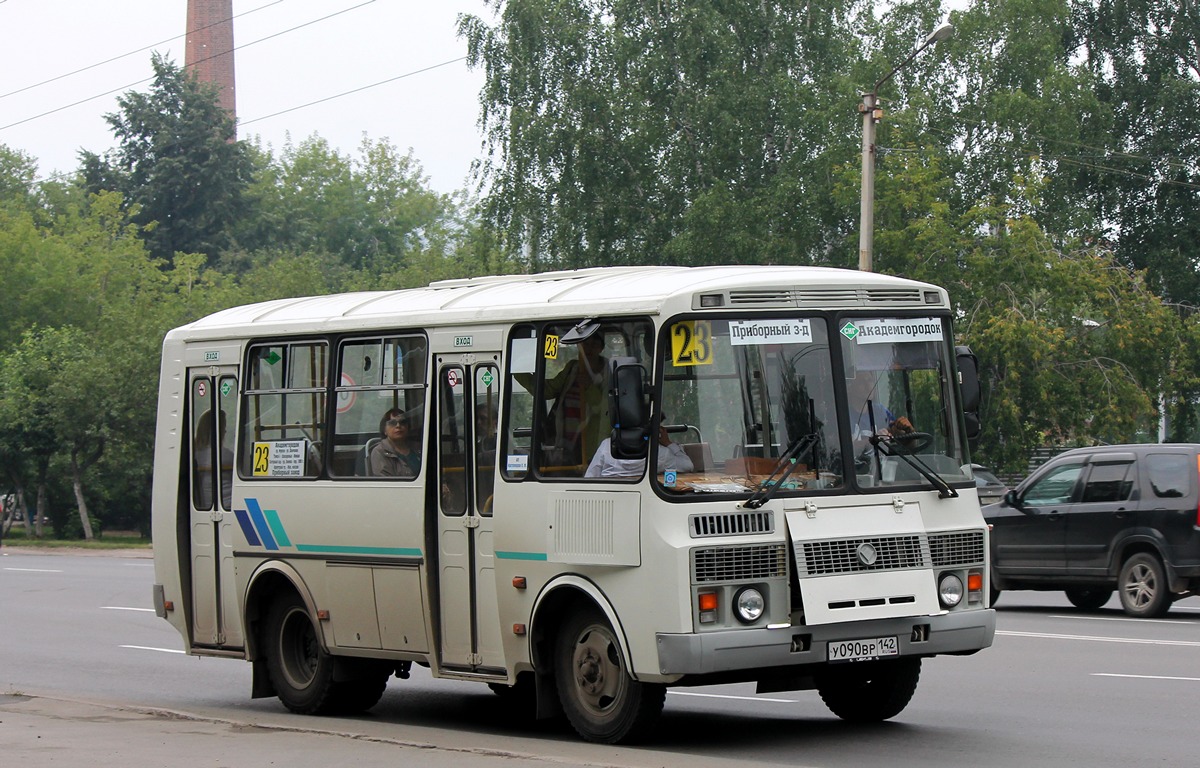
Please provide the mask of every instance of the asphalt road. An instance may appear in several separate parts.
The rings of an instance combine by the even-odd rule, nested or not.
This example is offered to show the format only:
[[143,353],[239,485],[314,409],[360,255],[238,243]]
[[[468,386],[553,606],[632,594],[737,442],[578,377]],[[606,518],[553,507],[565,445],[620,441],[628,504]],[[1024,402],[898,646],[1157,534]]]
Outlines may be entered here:
[[381,703],[365,717],[316,718],[291,715],[274,699],[250,700],[250,664],[235,660],[186,657],[176,632],[150,610],[151,560],[130,557],[26,554],[7,549],[0,553],[0,761],[25,768],[56,765],[130,766],[178,764],[228,766],[386,765],[481,766],[523,764],[709,767],[747,764],[806,766],[1196,766],[1196,702],[1200,697],[1200,597],[1181,600],[1163,620],[1134,620],[1121,614],[1114,599],[1098,613],[1073,609],[1060,593],[1011,592],[1001,597],[996,645],[972,657],[927,659],[917,695],[894,721],[866,727],[844,723],[829,713],[813,691],[755,696],[750,685],[672,690],[654,743],[636,747],[606,747],[582,743],[561,723],[533,723],[510,711],[482,685],[435,680],[418,668],[409,681],[393,680]]

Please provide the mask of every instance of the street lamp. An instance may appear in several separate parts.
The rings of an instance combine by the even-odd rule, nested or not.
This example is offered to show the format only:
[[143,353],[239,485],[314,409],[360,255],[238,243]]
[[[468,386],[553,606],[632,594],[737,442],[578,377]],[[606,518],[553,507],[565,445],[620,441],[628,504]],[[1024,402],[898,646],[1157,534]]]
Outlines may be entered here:
[[951,36],[953,32],[953,26],[947,23],[940,26],[926,37],[924,41],[902,61],[891,69],[886,75],[876,82],[871,92],[863,94],[859,109],[863,116],[861,204],[860,211],[860,238],[859,271],[873,271],[874,172],[875,164],[875,124],[882,116],[882,110],[878,107],[877,96],[880,87],[889,80],[902,68],[928,47]]

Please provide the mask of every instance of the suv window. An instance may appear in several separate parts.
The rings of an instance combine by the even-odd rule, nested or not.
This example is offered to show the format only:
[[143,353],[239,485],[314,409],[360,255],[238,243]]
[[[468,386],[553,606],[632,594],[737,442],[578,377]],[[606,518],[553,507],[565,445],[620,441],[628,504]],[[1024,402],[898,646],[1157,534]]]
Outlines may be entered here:
[[1152,454],[1145,456],[1145,464],[1153,491],[1156,496],[1162,498],[1177,498],[1185,496],[1189,493],[1189,465],[1192,461],[1192,457],[1181,454]]
[[1129,498],[1133,488],[1134,464],[1130,462],[1093,464],[1080,502],[1110,502],[1123,501]]
[[1057,504],[1069,501],[1076,483],[1084,465],[1080,462],[1064,464],[1054,468],[1028,488],[1023,495],[1022,501],[1028,505],[1037,506]]

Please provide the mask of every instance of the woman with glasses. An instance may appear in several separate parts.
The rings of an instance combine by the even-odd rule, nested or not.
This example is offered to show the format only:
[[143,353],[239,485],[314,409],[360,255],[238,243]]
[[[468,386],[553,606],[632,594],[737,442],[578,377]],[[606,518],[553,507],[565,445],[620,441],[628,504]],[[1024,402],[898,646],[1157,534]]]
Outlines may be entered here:
[[383,438],[370,452],[370,471],[372,476],[415,478],[420,470],[421,457],[418,451],[411,443],[409,437],[410,426],[408,418],[404,411],[395,407],[387,411],[381,419],[379,430]]

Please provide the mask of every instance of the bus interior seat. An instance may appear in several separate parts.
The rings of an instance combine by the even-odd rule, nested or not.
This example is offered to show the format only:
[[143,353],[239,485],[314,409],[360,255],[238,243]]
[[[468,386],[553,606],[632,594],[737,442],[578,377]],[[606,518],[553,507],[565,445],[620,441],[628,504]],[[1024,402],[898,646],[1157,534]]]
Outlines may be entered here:
[[685,452],[692,463],[694,471],[699,472],[707,471],[715,468],[715,463],[709,442],[700,442],[698,443],[685,443],[681,444]]
[[360,465],[355,471],[356,476],[371,476],[370,461],[370,455],[374,447],[384,438],[378,437],[373,437],[368,439],[362,450],[360,460]]

